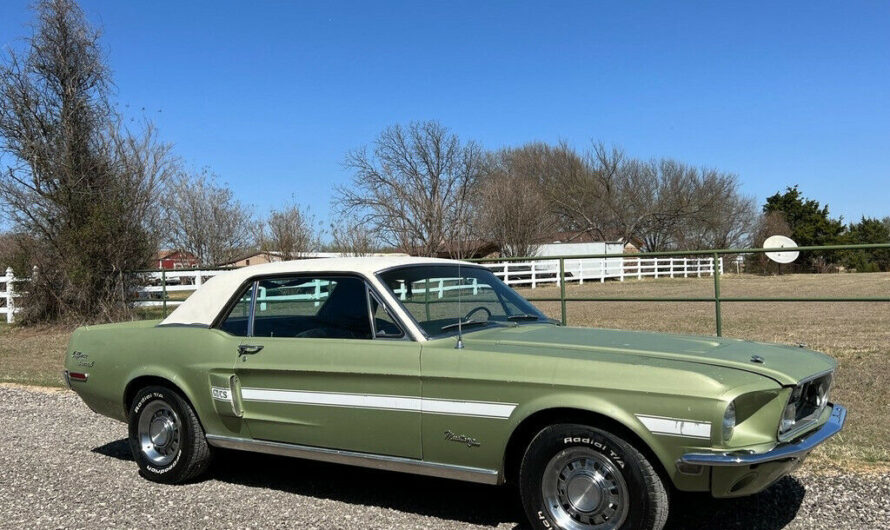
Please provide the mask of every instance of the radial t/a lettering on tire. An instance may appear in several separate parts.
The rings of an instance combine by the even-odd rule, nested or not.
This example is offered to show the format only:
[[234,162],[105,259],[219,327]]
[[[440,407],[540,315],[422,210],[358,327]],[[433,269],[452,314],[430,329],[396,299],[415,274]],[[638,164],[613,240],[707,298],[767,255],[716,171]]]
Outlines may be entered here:
[[643,454],[622,439],[606,431],[579,424],[558,424],[543,429],[532,441],[527,449],[520,466],[519,487],[524,509],[533,528],[568,530],[608,530],[621,529],[658,530],[664,526],[668,513],[667,492],[658,474]]
[[203,473],[209,466],[211,455],[202,427],[192,407],[177,391],[161,386],[150,386],[139,391],[133,399],[129,413],[129,442],[133,456],[139,467],[142,475],[149,480],[165,483],[179,483],[187,481]]

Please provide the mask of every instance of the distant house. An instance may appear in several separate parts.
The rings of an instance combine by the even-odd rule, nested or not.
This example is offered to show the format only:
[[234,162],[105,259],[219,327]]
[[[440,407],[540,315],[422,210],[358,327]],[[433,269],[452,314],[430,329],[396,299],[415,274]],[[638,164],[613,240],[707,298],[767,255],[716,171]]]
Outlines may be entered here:
[[228,262],[220,264],[220,266],[227,267],[240,267],[263,264],[267,263],[284,261],[282,252],[273,251],[253,251],[244,254]]
[[443,258],[450,258],[456,256],[462,256],[462,259],[476,259],[497,256],[499,253],[499,248],[497,244],[490,241],[479,239],[475,239],[463,242],[460,249],[457,244],[449,243],[442,243],[436,253],[436,257]]
[[[284,253],[277,251],[254,251],[243,255],[231,261],[221,264],[222,267],[242,267],[267,263],[285,261]],[[348,256],[348,254],[332,252],[306,252],[293,259],[313,259],[343,257]],[[377,256],[398,255],[403,256],[406,254],[398,253],[373,253],[366,256]]]
[[186,251],[179,250],[165,249],[157,252],[154,257],[154,262],[155,268],[169,270],[195,268],[198,264],[198,260],[196,256]]
[[[555,244],[584,243],[604,243],[603,239],[596,236],[588,231],[583,232],[555,232],[541,237],[538,242],[542,245]],[[610,246],[609,253],[613,253],[615,248],[614,244],[623,244],[623,253],[638,253],[644,244],[643,240],[637,237],[632,237],[625,241],[623,237],[617,237],[613,240],[605,241]]]

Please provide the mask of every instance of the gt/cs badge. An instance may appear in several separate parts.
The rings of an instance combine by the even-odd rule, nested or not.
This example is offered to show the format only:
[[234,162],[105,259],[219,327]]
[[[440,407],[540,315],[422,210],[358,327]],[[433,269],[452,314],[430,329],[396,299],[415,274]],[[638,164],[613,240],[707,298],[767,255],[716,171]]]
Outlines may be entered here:
[[212,387],[211,390],[212,398],[217,400],[226,401],[231,401],[229,390],[225,388],[219,387]]

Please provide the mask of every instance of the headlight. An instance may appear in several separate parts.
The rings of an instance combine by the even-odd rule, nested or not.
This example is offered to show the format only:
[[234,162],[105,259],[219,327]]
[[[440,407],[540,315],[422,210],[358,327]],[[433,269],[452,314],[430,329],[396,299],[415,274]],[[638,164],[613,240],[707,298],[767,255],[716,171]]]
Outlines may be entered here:
[[780,428],[780,432],[785,433],[791,430],[794,426],[796,422],[796,405],[793,401],[787,405],[784,411],[781,422]]
[[819,418],[828,404],[830,388],[833,374],[829,373],[803,381],[793,389],[781,418],[779,432],[779,439],[784,440],[786,436],[791,436],[806,429],[808,425],[815,423]]
[[830,379],[820,381],[815,392],[814,399],[815,397],[815,403],[820,414],[823,408],[825,408],[828,403],[829,390],[830,386]]
[[722,429],[723,441],[727,442],[731,439],[736,423],[736,418],[735,403],[731,402],[728,406],[725,412],[722,423]]

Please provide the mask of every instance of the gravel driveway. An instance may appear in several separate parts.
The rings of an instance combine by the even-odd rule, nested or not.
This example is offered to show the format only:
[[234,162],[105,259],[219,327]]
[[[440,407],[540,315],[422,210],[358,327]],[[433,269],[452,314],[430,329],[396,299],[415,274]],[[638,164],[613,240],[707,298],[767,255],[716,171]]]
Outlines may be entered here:
[[[94,414],[72,393],[0,386],[0,528],[142,528],[152,526],[166,528],[310,528],[393,529],[426,528],[520,528],[521,511],[508,489],[267,456],[236,453],[222,453],[206,480],[182,486],[161,486],[141,479],[128,451],[125,425]],[[717,501],[696,495],[680,497],[672,510],[668,528],[735,528],[758,529],[799,528],[890,528],[890,475],[805,476],[798,475],[784,479],[759,496],[733,501]]]

